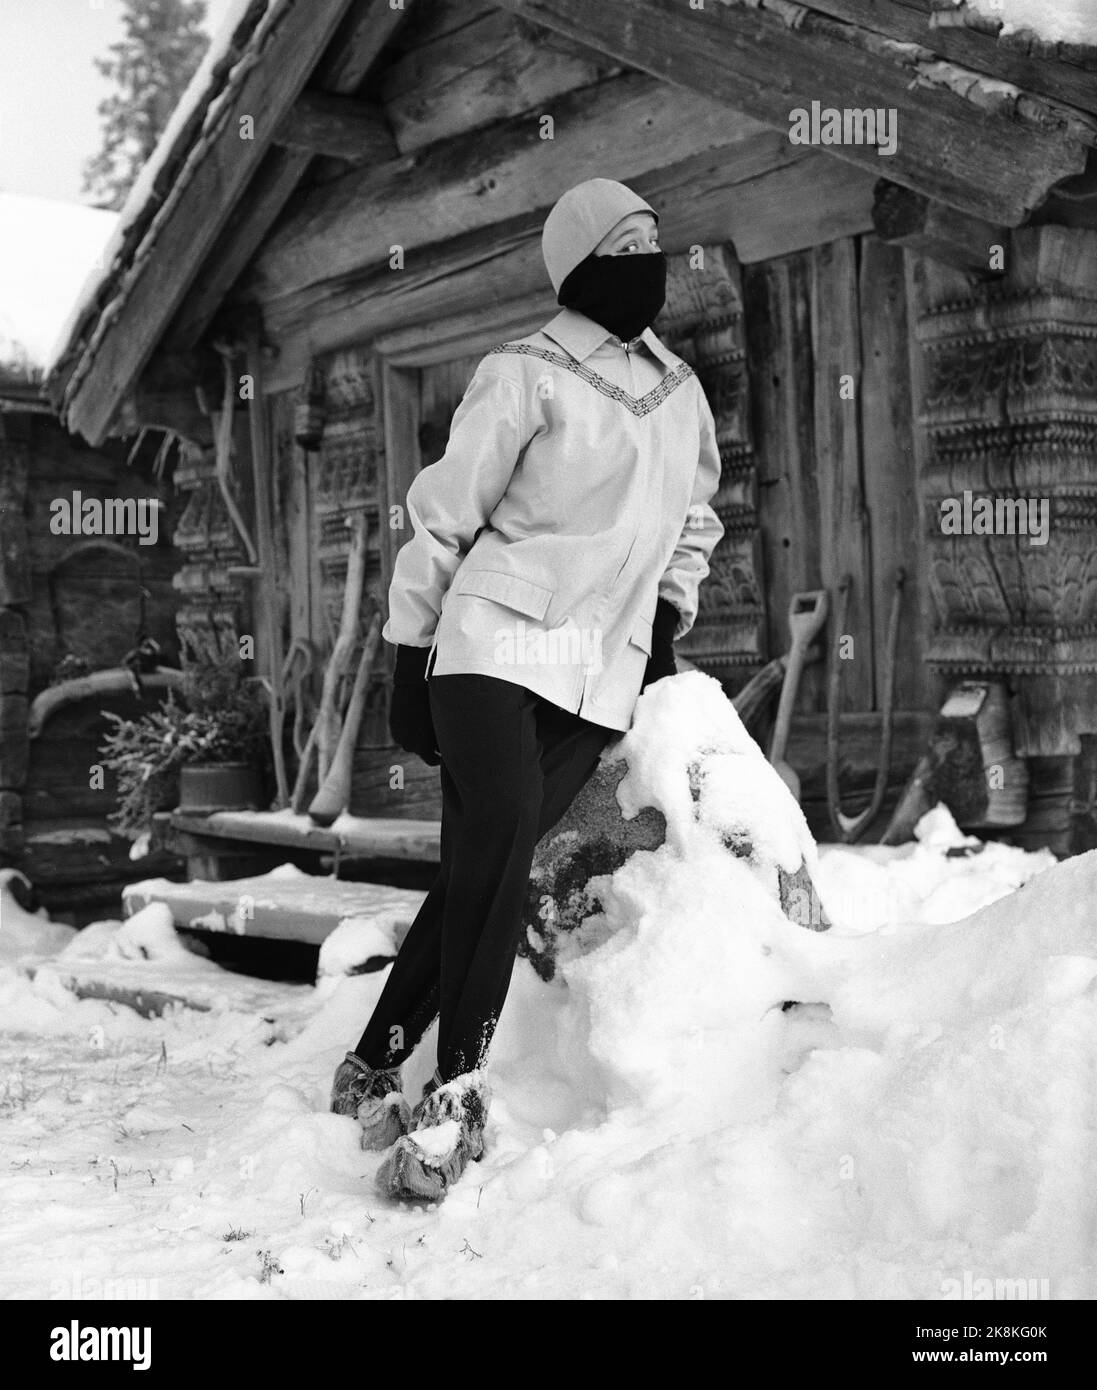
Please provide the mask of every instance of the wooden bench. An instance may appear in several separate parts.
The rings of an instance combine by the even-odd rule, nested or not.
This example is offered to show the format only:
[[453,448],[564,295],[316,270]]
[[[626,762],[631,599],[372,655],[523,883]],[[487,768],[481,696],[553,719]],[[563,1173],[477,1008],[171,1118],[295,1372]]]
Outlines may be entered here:
[[[174,811],[155,816],[151,846],[185,857],[190,878],[216,880],[259,872],[287,859],[308,868],[320,864],[338,873],[346,860],[366,861],[375,866],[431,869],[440,862],[440,821],[343,815],[329,828],[318,827],[306,816],[289,812],[229,811],[201,814]],[[417,876],[405,872],[396,876],[410,886]]]

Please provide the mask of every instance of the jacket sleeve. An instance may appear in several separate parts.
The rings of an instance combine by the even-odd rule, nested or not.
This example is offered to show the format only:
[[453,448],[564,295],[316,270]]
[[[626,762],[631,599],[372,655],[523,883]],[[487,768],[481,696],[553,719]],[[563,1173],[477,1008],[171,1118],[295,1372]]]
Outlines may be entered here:
[[697,616],[699,584],[709,574],[709,557],[724,533],[724,528],[710,504],[719,486],[721,465],[713,415],[699,383],[697,387],[700,434],[699,458],[690,503],[680,537],[658,586],[658,595],[673,604],[680,616],[674,635],[675,640],[685,636],[693,626]]
[[480,364],[453,416],[447,447],[441,459],[417,473],[406,494],[406,512],[414,533],[397,552],[389,594],[389,615],[381,634],[392,645],[431,646],[446,592],[459,565],[503,495],[524,448],[521,388],[516,381],[486,369]]

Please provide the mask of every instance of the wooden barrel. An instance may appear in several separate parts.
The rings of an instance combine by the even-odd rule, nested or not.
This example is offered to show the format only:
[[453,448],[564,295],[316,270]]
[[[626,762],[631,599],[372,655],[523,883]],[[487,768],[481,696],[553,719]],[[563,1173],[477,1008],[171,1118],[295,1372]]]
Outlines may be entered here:
[[179,810],[197,813],[209,813],[226,810],[260,809],[264,803],[260,774],[255,767],[247,763],[232,763],[183,766],[180,770],[179,785]]

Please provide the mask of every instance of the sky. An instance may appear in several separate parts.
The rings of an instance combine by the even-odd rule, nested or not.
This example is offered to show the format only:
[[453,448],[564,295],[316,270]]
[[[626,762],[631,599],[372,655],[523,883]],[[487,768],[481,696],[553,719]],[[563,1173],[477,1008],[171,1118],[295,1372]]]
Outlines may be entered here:
[[[110,84],[93,68],[93,58],[106,55],[109,45],[122,37],[122,0],[0,0],[0,192],[31,195],[76,202],[89,202],[82,192],[82,165],[99,147],[100,127],[96,106],[110,92]],[[234,0],[207,0],[207,30],[215,32]]]

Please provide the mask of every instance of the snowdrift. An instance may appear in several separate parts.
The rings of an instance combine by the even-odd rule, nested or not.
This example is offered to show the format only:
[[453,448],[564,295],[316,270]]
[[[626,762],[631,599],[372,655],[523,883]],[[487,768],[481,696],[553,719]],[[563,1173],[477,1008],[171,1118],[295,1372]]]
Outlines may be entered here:
[[[1094,1296],[1094,1059],[1097,1054],[1097,852],[1062,864],[997,845],[958,859],[944,853],[956,833],[938,813],[917,845],[891,851],[816,851],[798,818],[742,752],[725,750],[727,775],[710,781],[711,815],[698,816],[684,771],[700,742],[735,737],[734,712],[712,679],[694,672],[654,685],[639,701],[621,801],[658,807],[667,820],[666,844],[635,855],[601,887],[602,920],[588,924],[547,985],[520,960],[492,1054],[494,1101],[486,1156],[438,1209],[386,1208],[371,1185],[380,1157],[359,1151],[354,1122],[325,1112],[332,1071],[366,1019],[385,975],[353,975],[265,1006],[126,1022],[96,1006],[43,996],[13,969],[0,973],[7,1065],[22,1070],[25,1089],[9,1126],[17,1169],[0,1222],[23,1278],[44,1292],[64,1271],[40,1234],[51,1210],[73,1244],[65,1214],[79,1197],[84,1269],[148,1277],[154,1247],[162,1297],[523,1297],[944,1298],[989,1278],[1067,1298]],[[718,831],[742,822],[771,864],[802,856],[815,864],[833,930],[810,932],[783,916],[763,870],[727,854]],[[929,918],[866,920],[846,907],[877,894],[883,877],[890,906],[932,906]],[[963,903],[998,898],[953,922],[939,920],[949,883]],[[412,1088],[434,1067],[429,1035],[408,1070]],[[83,1041],[89,1017],[103,1030],[110,1066]],[[107,1160],[129,1178],[112,1188]],[[163,1046],[165,1067],[146,1065]]]

